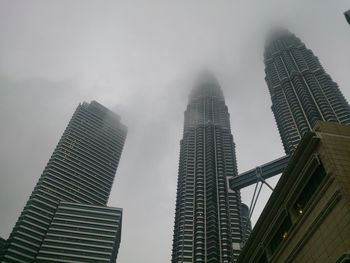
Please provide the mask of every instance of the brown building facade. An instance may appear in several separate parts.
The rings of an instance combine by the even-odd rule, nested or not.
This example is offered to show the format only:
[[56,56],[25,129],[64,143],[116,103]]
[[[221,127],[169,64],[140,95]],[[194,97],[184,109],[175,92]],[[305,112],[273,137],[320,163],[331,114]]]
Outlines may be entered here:
[[306,133],[290,160],[257,223],[239,258],[238,262],[247,263],[350,263],[350,126],[343,126],[338,124],[318,122],[313,132]]

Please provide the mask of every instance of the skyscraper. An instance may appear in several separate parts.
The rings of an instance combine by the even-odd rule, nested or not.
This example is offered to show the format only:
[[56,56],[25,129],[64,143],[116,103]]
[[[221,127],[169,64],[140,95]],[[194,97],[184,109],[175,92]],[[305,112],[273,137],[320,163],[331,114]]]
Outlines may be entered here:
[[95,101],[84,103],[79,105],[74,114],[42,174],[5,245],[0,262],[49,262],[55,258],[62,262],[115,262],[120,240],[122,210],[118,208],[110,208],[106,207],[127,132],[126,127],[120,123],[120,117]]
[[312,128],[317,120],[336,122],[342,124],[350,124],[350,109],[348,104],[337,85],[325,71],[317,58],[310,49],[308,49],[302,41],[294,35],[285,30],[281,30],[274,33],[268,41],[266,47],[264,57],[265,64],[266,80],[271,97],[272,103],[272,108],[277,124],[285,151],[288,154],[292,153],[304,134]]
[[242,244],[244,244],[248,239],[251,233],[252,229],[250,218],[250,212],[249,208],[246,204],[242,203],[241,204],[240,210],[241,214],[241,222],[242,228],[241,226],[242,232]]
[[56,211],[37,256],[35,262],[39,263],[58,262],[115,262],[119,248],[121,233],[122,210],[119,208],[114,208],[103,206],[95,206],[77,203],[61,202]]
[[240,193],[229,190],[228,179],[237,175],[237,170],[235,152],[235,146],[231,132],[228,110],[219,84],[211,74],[207,72],[202,74],[197,84],[192,91],[185,114],[183,137],[180,143],[180,153],[174,231],[172,258],[172,263],[195,262],[233,262],[239,253],[241,242],[240,203]]
[[1,237],[0,238],[0,251],[1,251],[6,241],[6,240]]

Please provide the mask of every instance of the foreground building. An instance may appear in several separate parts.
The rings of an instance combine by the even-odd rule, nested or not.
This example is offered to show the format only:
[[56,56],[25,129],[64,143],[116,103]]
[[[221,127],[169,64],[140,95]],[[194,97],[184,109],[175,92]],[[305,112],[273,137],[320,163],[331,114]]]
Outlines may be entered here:
[[290,160],[278,183],[253,230],[250,237],[241,253],[238,262],[247,263],[305,263],[350,263],[350,145],[350,127],[331,123],[319,122],[313,132],[306,133]]
[[197,262],[228,262],[235,262],[240,250],[242,238],[240,215],[240,207],[241,203],[239,191],[235,192],[228,189],[228,178],[237,176],[237,170],[235,152],[235,146],[231,132],[229,115],[222,91],[217,81],[209,72],[202,75],[190,96],[185,115],[183,138],[180,143],[180,154],[177,193],[172,258],[172,263]]
[[51,157],[29,199],[5,245],[0,258],[2,262],[57,262],[57,258],[61,262],[114,262],[119,248],[121,225],[122,210],[118,208],[112,208],[106,207],[127,132],[126,127],[120,123],[120,117],[98,103],[94,101],[79,105]]
[[268,41],[266,47],[264,57],[265,64],[266,80],[271,97],[272,103],[272,108],[277,124],[286,154],[291,154],[294,150],[305,133],[311,130],[317,121],[323,121],[334,122],[342,124],[350,124],[350,109],[349,105],[342,94],[337,85],[325,71],[317,58],[310,49],[308,49],[302,41],[287,31],[283,30],[274,33]]

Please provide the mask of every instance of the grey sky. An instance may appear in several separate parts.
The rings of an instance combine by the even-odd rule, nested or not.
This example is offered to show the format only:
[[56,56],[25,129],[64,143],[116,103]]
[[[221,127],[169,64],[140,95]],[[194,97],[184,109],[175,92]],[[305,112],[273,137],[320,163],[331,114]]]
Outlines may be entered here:
[[[272,26],[277,24],[287,27],[298,36],[312,49],[328,72],[339,85],[346,98],[350,98],[349,60],[350,56],[350,29],[341,12],[349,9],[349,1],[303,0],[154,1],[102,1],[74,0],[30,1],[0,0],[0,175],[0,235],[6,238],[14,225],[53,150],[78,103],[94,99],[120,114],[129,131],[111,195],[109,205],[124,208],[122,239],[118,263],[144,262],[155,263],[169,262],[171,253],[172,235],[175,201],[179,147],[183,125],[183,115],[195,73],[202,68],[212,68],[223,88],[231,117],[232,130],[234,134],[239,171],[244,171],[283,155],[282,146],[270,108],[271,104],[264,79],[263,48],[266,31]],[[267,188],[263,188],[264,193],[253,219],[255,221],[270,193]],[[242,189],[243,200],[249,204],[253,188]]]

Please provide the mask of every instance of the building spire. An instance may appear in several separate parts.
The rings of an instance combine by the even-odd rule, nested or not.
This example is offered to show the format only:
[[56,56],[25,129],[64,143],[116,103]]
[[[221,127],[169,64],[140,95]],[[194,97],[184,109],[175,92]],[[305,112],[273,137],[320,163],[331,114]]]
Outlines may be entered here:
[[224,97],[218,81],[214,74],[210,69],[204,68],[204,69],[200,71],[197,78],[196,79],[195,84],[190,96],[190,100],[203,97],[218,97],[224,99]]

